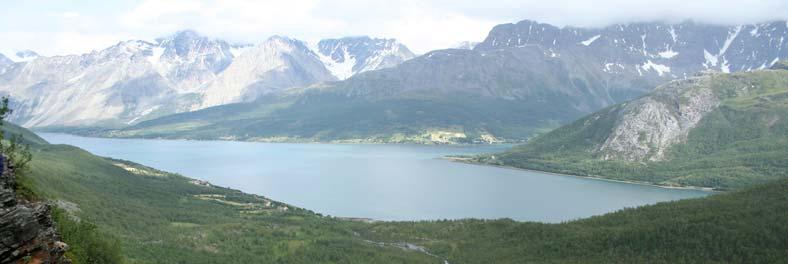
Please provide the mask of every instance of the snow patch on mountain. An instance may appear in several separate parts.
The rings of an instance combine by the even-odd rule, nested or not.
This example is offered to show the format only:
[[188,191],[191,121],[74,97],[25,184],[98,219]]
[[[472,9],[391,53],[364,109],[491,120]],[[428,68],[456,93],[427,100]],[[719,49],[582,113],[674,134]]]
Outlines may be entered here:
[[315,45],[311,47],[314,53],[316,53],[329,71],[336,77],[341,80],[346,79],[358,73],[392,67],[412,58],[416,56],[406,47],[394,39],[387,39],[371,38],[364,36],[359,37],[348,37],[337,39],[325,39],[320,41]]
[[579,42],[582,44],[586,46],[589,46],[594,42],[602,36],[600,35],[596,35],[586,40]]
[[[348,52],[346,47],[341,49],[343,55],[342,56],[344,59],[341,61],[336,61],[320,52],[315,52],[320,60],[331,73],[335,77],[340,80],[343,80],[349,78],[355,74],[353,70],[354,66],[356,66],[356,61],[355,56],[351,56]],[[313,47],[313,51],[318,50],[317,46]]]
[[663,76],[663,74],[668,73],[670,73],[671,69],[671,68],[665,65],[655,63],[650,60],[649,60],[641,66],[642,69],[646,71],[653,70],[657,72],[659,76]]
[[703,64],[707,69],[713,67],[717,65],[718,61],[718,56],[712,54],[705,49],[703,50],[704,54],[705,63]]
[[680,53],[674,51],[670,48],[669,48],[666,50],[658,53],[658,55],[662,58],[669,59],[674,57]]

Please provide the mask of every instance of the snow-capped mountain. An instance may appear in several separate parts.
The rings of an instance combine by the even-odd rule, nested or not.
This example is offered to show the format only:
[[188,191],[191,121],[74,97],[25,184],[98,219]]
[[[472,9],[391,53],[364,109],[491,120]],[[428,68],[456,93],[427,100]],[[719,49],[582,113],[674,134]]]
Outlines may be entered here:
[[590,113],[602,107],[641,96],[660,84],[670,80],[690,76],[705,70],[727,71],[744,71],[768,68],[779,60],[788,58],[788,29],[785,21],[733,26],[712,25],[689,22],[675,24],[657,23],[635,23],[614,25],[602,28],[558,27],[526,20],[513,24],[503,24],[494,27],[485,39],[471,50],[457,49],[436,50],[405,62],[396,67],[358,76],[336,85],[347,94],[378,99],[395,96],[426,96],[437,97],[461,94],[499,99],[562,103],[582,113]]
[[129,120],[143,112],[173,100],[174,94],[167,80],[160,76],[150,65],[144,55],[153,44],[142,41],[124,41],[104,50],[81,55],[42,57],[23,63],[16,63],[0,76],[0,91],[9,94],[16,107],[12,120],[30,126],[69,125],[119,119]]
[[197,109],[224,104],[252,100],[263,94],[276,92],[286,88],[305,86],[319,82],[336,80],[314,52],[308,48],[304,42],[286,37],[275,36],[258,45],[248,48],[235,59],[217,78],[206,84],[200,92],[203,96],[201,104],[194,108]]
[[194,92],[203,84],[214,79],[221,72],[231,64],[234,58],[233,47],[225,41],[214,39],[199,35],[195,32],[190,30],[184,30],[166,38],[158,38],[155,46],[151,47],[151,53],[146,55],[153,66],[160,74],[172,82],[180,92]]
[[676,24],[654,23],[643,23],[621,24],[595,29],[568,27],[562,28],[527,20],[514,24],[507,24],[496,26],[484,41],[474,48],[479,51],[486,51],[507,48],[537,46],[543,49],[551,56],[559,56],[563,53],[586,54],[608,73],[677,77],[683,77],[702,70],[715,70],[723,72],[744,71],[768,68],[782,58],[788,57],[788,29],[785,21],[745,25],[729,26],[710,25],[688,22]]
[[364,36],[359,37],[348,37],[337,39],[325,39],[318,42],[315,51],[332,74],[339,79],[343,80],[362,72],[392,67],[412,58],[416,56],[405,46],[394,39],[371,38]]
[[[86,54],[48,57],[40,56],[31,51],[18,52],[11,58],[0,57],[0,93],[10,95],[16,109],[12,117],[13,121],[28,127],[63,126],[120,126],[134,123],[164,115],[229,103],[253,100],[259,95],[295,87],[306,86],[319,82],[337,80],[321,56],[301,41],[284,37],[273,37],[258,45],[234,44],[202,36],[191,30],[186,30],[152,41],[133,40],[124,41],[106,49]],[[377,67],[388,67],[397,61],[383,51],[408,51],[405,47],[393,41],[386,41],[389,45],[380,44],[378,52],[372,47],[365,53],[356,48],[350,48],[351,54],[348,58],[363,58],[364,63],[356,73]]]

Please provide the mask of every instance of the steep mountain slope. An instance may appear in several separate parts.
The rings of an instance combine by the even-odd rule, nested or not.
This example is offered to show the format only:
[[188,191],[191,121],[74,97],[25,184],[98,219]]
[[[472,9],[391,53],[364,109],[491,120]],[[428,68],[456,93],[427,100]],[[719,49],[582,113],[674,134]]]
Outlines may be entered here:
[[412,56],[405,46],[389,39],[352,38],[326,41],[337,49],[348,50],[347,58],[334,55],[328,57],[317,54],[300,41],[283,37],[273,37],[258,45],[230,44],[222,40],[207,38],[189,29],[151,42],[134,40],[120,42],[114,46],[87,54],[49,57],[41,57],[32,52],[20,52],[13,58],[0,57],[0,93],[9,94],[18,110],[11,119],[28,127],[119,127],[164,115],[199,109],[222,104],[250,101],[261,95],[276,92],[282,89],[306,86],[319,82],[336,80],[329,68],[348,61],[356,61],[350,74],[392,66]]
[[233,46],[224,41],[211,39],[200,35],[190,30],[185,30],[168,37],[156,39],[158,44],[150,49],[149,61],[160,75],[171,81],[179,92],[194,92],[203,84],[213,79],[233,62],[234,55],[232,51]]
[[714,195],[704,198],[663,203],[560,224],[522,223],[509,220],[477,220],[367,223],[322,216],[262,197],[215,186],[129,162],[98,157],[72,146],[39,144],[34,146],[34,157],[31,174],[23,179],[24,186],[62,206],[67,215],[96,223],[99,231],[116,236],[128,263],[220,263],[230,261],[250,263],[268,262],[297,263],[539,263],[682,262],[732,262],[761,263],[776,262],[786,257],[785,223],[788,219],[788,180],[779,180],[738,192]]
[[17,110],[11,119],[28,127],[57,126],[118,126],[148,118],[189,110],[199,99],[193,92],[203,82],[212,79],[233,60],[229,44],[220,40],[212,40],[190,31],[182,31],[153,43],[142,41],[125,41],[103,50],[87,54],[49,57],[39,57],[29,61],[14,64],[0,76],[0,91],[10,95]]
[[[153,44],[141,41],[125,41],[104,50],[82,55],[44,57],[13,65],[6,73],[0,76],[0,91],[9,95],[17,107],[13,118],[17,122],[30,126],[94,124],[101,122],[117,123],[123,120],[130,121],[139,116],[156,110],[165,113],[172,113],[178,110],[184,110],[177,99],[177,94],[170,82],[153,69],[146,54],[152,49]],[[167,109],[160,109],[164,105]]]
[[480,162],[565,173],[646,182],[664,185],[690,185],[726,189],[735,188],[788,176],[788,119],[788,70],[764,70],[753,72],[728,74],[710,73],[668,83],[659,87],[652,93],[636,100],[610,107],[546,134],[508,152],[475,158]]
[[374,70],[393,67],[416,56],[407,47],[393,39],[386,39],[363,37],[347,37],[339,39],[325,39],[318,42],[315,51],[321,58],[334,76],[341,80],[346,79],[358,73]]
[[199,91],[202,96],[201,104],[196,109],[225,104],[253,100],[262,95],[275,92],[285,88],[300,87],[324,81],[336,80],[315,54],[303,42],[285,37],[275,36],[260,44],[245,51],[236,58],[219,77],[206,84],[206,86]]
[[[543,53],[535,49],[520,49],[513,52],[500,52],[486,56],[454,56],[438,51],[405,62],[399,67],[364,73],[344,81],[291,91],[287,94],[269,96],[251,103],[223,106],[165,117],[113,132],[111,136],[155,137],[213,139],[219,138],[245,140],[282,141],[422,142],[429,143],[473,142],[522,139],[545,128],[554,127],[594,109],[598,109],[612,102],[607,95],[600,97],[585,88],[592,85],[580,79],[568,79],[563,73],[572,72],[594,81],[594,72],[559,59],[542,60]],[[436,64],[449,64],[453,67],[436,70]],[[462,52],[475,53],[475,51],[451,50],[452,53]],[[483,87],[493,81],[501,85]],[[599,97],[596,101],[585,99]],[[528,113],[520,116],[512,113]]]
[[771,66],[776,63],[775,58],[788,57],[788,43],[780,42],[788,33],[784,22],[778,22],[731,27],[686,23],[671,25],[656,23],[617,25],[601,29],[561,28],[529,21],[496,26],[485,40],[472,50],[452,49],[434,51],[407,61],[396,67],[361,73],[344,81],[321,84],[242,105],[232,105],[154,120],[108,134],[113,136],[288,141],[413,142],[453,143],[468,142],[519,141],[604,107],[640,96],[659,84],[672,79],[688,77],[701,70],[744,71]]
[[705,69],[712,69],[724,72],[743,71],[768,68],[780,59],[788,57],[788,41],[784,41],[788,31],[788,24],[783,21],[746,25],[728,26],[707,25],[688,21],[680,24],[646,23],[619,24],[597,29],[568,27],[560,28],[546,24],[526,20],[515,24],[508,24],[496,26],[484,41],[475,47],[476,50],[491,50],[535,45],[555,52],[559,55],[568,52],[585,52],[594,57],[594,63],[608,72],[644,76],[650,75],[684,77]]

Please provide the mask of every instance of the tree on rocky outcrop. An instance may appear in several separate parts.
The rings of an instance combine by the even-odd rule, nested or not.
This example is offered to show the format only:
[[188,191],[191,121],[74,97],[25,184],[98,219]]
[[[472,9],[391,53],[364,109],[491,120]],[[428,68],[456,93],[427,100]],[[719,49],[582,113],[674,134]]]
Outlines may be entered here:
[[32,156],[27,145],[22,143],[21,136],[13,136],[6,140],[7,129],[2,126],[2,121],[11,111],[8,106],[8,97],[3,97],[0,101],[0,128],[3,132],[0,137],[0,263],[30,263],[53,264],[68,264],[73,263],[64,255],[69,246],[62,242],[58,233],[51,215],[51,206],[44,202],[31,200],[31,192],[19,194],[20,189],[17,180],[18,173],[27,169]]
[[22,143],[23,139],[21,135],[17,134],[8,133],[3,129],[4,121],[13,111],[9,108],[9,101],[8,97],[2,97],[0,100],[0,130],[4,131],[0,135],[0,152],[2,155],[1,159],[7,159],[15,170],[16,173],[23,173],[28,169],[28,165],[32,158],[32,155],[27,144]]

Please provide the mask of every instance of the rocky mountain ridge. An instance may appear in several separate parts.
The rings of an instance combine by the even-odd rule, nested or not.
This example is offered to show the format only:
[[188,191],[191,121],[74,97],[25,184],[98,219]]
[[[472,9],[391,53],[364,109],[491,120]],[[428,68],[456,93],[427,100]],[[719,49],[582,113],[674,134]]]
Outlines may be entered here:
[[725,26],[697,23],[690,21],[675,24],[661,23],[642,23],[616,24],[601,28],[558,27],[529,20],[525,20],[514,24],[497,25],[490,33],[485,40],[473,49],[481,51],[532,46],[538,46],[556,56],[567,53],[589,53],[593,58],[595,64],[606,72],[617,74],[635,73],[639,76],[650,75],[680,77],[687,77],[702,70],[713,70],[724,72],[745,71],[769,68],[779,60],[788,57],[788,21],[777,21],[745,25]]
[[[0,93],[10,95],[16,110],[11,120],[28,127],[85,126],[118,127],[165,115],[229,103],[254,100],[257,96],[287,88],[306,86],[319,82],[337,80],[331,64],[304,42],[286,37],[272,37],[258,45],[232,44],[222,40],[202,36],[191,30],[184,30],[152,42],[137,40],[123,41],[106,49],[85,54],[47,57],[35,57],[32,52],[25,53],[27,60],[21,61],[0,57]],[[355,44],[346,60],[359,59],[350,74],[391,66],[411,57],[406,47],[393,40],[367,39],[375,45],[362,45],[365,38],[355,38],[336,46]]]

